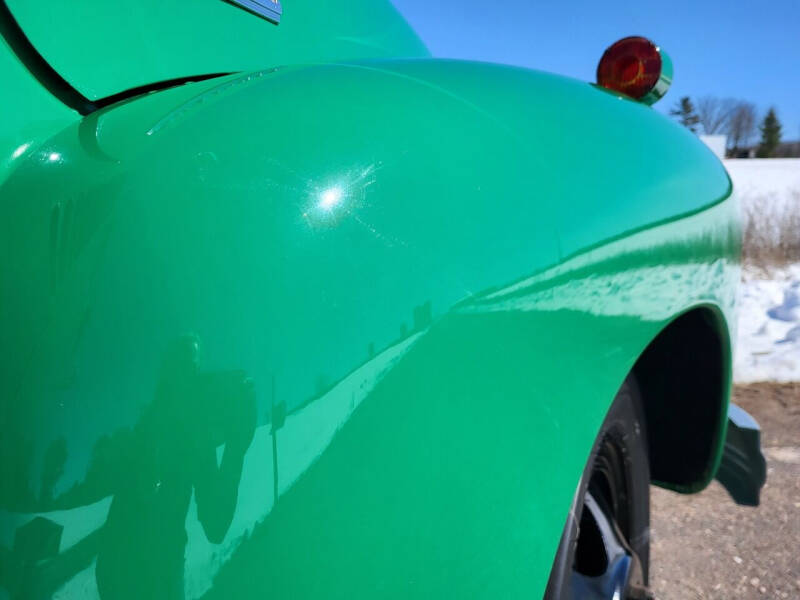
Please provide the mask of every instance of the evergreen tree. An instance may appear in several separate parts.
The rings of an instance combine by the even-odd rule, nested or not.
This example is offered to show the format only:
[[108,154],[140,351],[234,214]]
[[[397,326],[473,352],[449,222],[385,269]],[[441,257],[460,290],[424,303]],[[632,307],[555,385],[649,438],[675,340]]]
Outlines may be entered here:
[[768,158],[773,156],[781,140],[781,125],[775,112],[774,108],[770,108],[759,127],[761,134],[761,140],[756,155],[760,158]]
[[699,122],[699,118],[689,97],[686,96],[681,98],[676,104],[674,108],[670,110],[670,115],[678,117],[680,123],[694,133],[697,133],[697,126]]

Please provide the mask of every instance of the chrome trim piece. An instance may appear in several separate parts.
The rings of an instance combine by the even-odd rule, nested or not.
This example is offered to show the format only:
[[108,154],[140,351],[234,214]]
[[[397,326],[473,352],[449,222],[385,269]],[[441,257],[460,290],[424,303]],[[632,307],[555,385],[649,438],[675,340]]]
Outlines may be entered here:
[[282,16],[282,7],[279,0],[226,0],[230,3],[240,7],[275,24],[279,24]]

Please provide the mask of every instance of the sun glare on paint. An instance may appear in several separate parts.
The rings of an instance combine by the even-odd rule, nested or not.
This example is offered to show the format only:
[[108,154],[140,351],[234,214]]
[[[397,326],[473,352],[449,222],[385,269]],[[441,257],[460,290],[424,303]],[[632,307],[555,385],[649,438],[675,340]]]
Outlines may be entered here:
[[320,197],[319,207],[328,212],[341,202],[343,193],[340,187],[333,187],[323,191]]
[[25,143],[18,147],[12,154],[12,158],[14,159],[18,158],[28,149],[30,145],[29,143]]

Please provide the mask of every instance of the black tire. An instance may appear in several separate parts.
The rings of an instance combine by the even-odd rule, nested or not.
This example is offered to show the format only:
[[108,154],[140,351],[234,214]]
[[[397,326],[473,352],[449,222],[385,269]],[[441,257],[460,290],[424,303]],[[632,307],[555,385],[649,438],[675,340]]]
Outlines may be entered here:
[[650,480],[647,439],[640,392],[634,377],[630,375],[619,390],[598,435],[577,490],[561,540],[545,595],[545,600],[600,599],[609,598],[638,599],[651,598],[648,588]]

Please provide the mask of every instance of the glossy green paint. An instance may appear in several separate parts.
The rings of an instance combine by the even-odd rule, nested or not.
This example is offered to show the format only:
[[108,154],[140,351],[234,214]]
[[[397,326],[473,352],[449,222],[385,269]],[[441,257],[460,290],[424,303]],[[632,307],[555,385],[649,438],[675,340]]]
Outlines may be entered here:
[[314,61],[398,57],[420,57],[428,55],[426,48],[388,0],[288,0],[283,3],[283,18],[278,26],[223,0],[188,0],[184,2],[157,0],[138,0],[134,2],[109,2],[105,0],[55,0],[45,5],[27,0],[6,0],[10,9],[32,43],[57,72],[86,97],[95,99],[153,82],[202,74],[236,72]]
[[[2,426],[0,445],[0,583],[26,599],[59,587],[60,598],[194,598],[541,597],[574,491],[601,421],[617,389],[647,344],[677,316],[694,308],[714,315],[726,349],[738,273],[737,208],[722,164],[692,135],[648,108],[577,81],[516,68],[426,59],[298,66],[190,84],[97,112],[67,127],[22,159],[0,189]],[[41,561],[19,569],[14,532]],[[62,525],[59,544],[47,540]],[[718,448],[703,482],[713,475]]]
[[0,82],[2,82],[2,92],[0,96],[0,110],[2,114],[0,121],[0,184],[4,180],[16,160],[69,123],[79,120],[79,115],[63,105],[46,91],[17,60],[0,35]]

